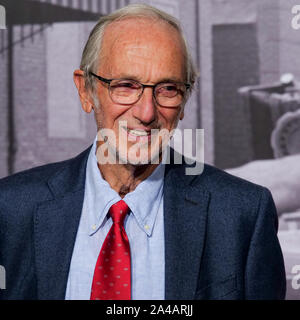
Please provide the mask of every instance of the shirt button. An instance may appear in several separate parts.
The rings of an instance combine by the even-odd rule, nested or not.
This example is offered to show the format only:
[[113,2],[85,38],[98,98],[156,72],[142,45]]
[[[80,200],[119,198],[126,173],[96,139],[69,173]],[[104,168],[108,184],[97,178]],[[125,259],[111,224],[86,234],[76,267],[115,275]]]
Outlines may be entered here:
[[150,228],[149,225],[146,224],[144,227],[146,231],[147,230]]
[[97,225],[96,227],[96,225],[92,225],[92,229],[95,230],[96,230]]

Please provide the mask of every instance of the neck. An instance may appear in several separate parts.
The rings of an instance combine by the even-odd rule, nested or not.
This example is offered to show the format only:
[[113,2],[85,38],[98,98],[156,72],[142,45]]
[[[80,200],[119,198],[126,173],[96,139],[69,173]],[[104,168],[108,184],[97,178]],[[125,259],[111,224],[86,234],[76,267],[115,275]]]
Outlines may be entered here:
[[144,180],[152,174],[152,173],[159,164],[149,164],[137,165],[117,163],[113,164],[105,163],[107,164],[97,164],[103,178],[109,183],[110,187],[115,190],[123,199],[127,193],[134,191],[137,186]]

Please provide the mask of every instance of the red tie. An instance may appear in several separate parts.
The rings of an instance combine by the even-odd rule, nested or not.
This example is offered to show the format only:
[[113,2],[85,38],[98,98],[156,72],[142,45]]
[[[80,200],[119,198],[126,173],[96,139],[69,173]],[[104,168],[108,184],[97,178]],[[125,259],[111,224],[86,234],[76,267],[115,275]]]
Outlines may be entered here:
[[123,223],[126,215],[129,211],[129,207],[122,199],[118,202],[110,207],[109,213],[113,220],[113,224],[107,235],[103,244],[95,267],[91,293],[90,300],[131,300],[131,279],[130,256],[130,248],[128,238],[125,231]]

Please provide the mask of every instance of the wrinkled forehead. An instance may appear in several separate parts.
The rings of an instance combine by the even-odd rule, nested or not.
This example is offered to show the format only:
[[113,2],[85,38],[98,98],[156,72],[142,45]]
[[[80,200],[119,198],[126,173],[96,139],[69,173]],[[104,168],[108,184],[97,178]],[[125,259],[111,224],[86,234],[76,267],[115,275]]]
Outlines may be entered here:
[[102,41],[100,57],[100,62],[113,55],[117,55],[125,51],[129,58],[132,56],[137,57],[142,54],[144,58],[153,59],[153,48],[157,48],[156,56],[161,55],[180,56],[184,60],[185,53],[183,40],[177,30],[173,26],[162,20],[155,18],[146,18],[128,18],[118,21],[112,23],[106,27]]

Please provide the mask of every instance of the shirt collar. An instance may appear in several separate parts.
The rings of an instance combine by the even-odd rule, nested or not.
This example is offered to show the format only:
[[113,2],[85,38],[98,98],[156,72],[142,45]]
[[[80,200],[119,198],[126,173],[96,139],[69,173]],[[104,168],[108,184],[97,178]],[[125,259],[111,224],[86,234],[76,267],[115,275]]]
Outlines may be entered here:
[[136,219],[141,229],[149,236],[151,236],[157,215],[163,196],[163,188],[165,165],[160,163],[148,178],[143,181],[138,185],[134,191],[127,194],[126,195],[123,200],[127,203]]
[[[98,167],[96,155],[96,146],[97,138],[96,138],[90,151],[87,163],[86,173],[85,196],[86,206],[88,218],[88,226],[90,235],[94,234],[100,227],[106,223],[107,219],[107,214],[111,206],[122,199],[116,191],[111,188],[107,181],[104,180]],[[148,236],[151,236],[163,194],[163,186],[165,167],[164,163],[160,163],[148,178],[140,183],[133,192],[128,193],[123,199],[129,207],[139,226]]]

